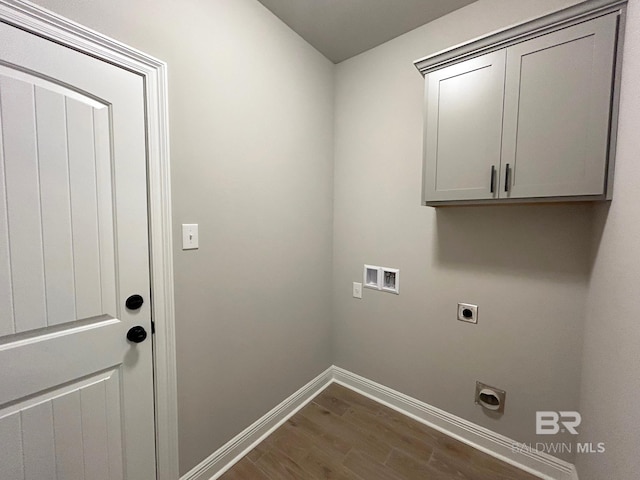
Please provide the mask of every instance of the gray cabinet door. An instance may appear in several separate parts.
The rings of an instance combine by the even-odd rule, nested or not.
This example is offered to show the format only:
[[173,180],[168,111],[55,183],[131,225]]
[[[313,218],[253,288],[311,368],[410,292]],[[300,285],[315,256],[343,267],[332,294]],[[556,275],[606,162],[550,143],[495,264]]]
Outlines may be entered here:
[[[487,199],[497,198],[497,191],[500,158],[504,91],[505,51],[501,50],[462,62],[430,74],[426,77],[426,110],[425,127],[423,200],[427,202],[434,201]],[[492,167],[495,172],[492,189]]]
[[617,25],[617,15],[610,14],[576,25],[507,48],[504,123],[501,177],[510,172],[500,188],[500,198],[515,198],[590,195],[602,195],[605,191],[612,86]]

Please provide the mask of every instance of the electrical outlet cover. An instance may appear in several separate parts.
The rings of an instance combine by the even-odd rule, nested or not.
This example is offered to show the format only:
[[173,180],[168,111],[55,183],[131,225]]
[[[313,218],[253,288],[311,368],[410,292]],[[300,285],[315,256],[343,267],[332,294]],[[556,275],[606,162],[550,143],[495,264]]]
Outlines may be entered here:
[[478,318],[478,306],[476,305],[464,303],[458,303],[458,310],[457,319],[464,322],[470,323],[477,324]]

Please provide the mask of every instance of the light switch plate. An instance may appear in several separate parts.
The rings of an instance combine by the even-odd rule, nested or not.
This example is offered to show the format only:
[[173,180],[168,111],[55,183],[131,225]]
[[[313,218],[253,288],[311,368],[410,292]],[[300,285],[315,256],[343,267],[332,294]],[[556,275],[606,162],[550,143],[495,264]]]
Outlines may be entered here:
[[198,228],[198,224],[182,224],[182,239],[183,237],[182,248],[183,250],[198,249],[199,247]]
[[355,298],[362,299],[362,283],[357,282],[353,282],[353,297]]

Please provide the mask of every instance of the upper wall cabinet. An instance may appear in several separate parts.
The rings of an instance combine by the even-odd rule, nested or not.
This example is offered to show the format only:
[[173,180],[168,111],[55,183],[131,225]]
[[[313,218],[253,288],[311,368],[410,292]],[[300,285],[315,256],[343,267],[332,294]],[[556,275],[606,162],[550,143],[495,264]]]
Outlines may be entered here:
[[540,19],[417,61],[416,66],[426,76],[423,203],[432,206],[466,203],[504,203],[540,201],[601,200],[610,198],[614,159],[620,54],[617,48],[621,42],[625,3],[609,1],[587,2]]
[[425,162],[424,169],[426,198],[437,201],[453,200],[491,199],[497,195],[498,170],[500,166],[502,132],[505,62],[505,51],[501,50],[471,59],[434,72],[427,76],[426,103]]

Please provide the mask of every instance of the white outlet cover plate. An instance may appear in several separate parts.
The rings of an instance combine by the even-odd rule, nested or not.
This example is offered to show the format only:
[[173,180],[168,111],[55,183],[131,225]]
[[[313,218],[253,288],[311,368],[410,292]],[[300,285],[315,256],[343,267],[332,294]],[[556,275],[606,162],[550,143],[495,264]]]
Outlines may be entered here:
[[[477,324],[478,318],[478,306],[476,305],[464,303],[458,303],[458,310],[457,319],[464,322],[470,323]],[[471,318],[465,317],[462,312],[466,309],[471,310],[472,314]]]
[[355,298],[362,299],[362,283],[357,282],[353,282],[353,297]]

